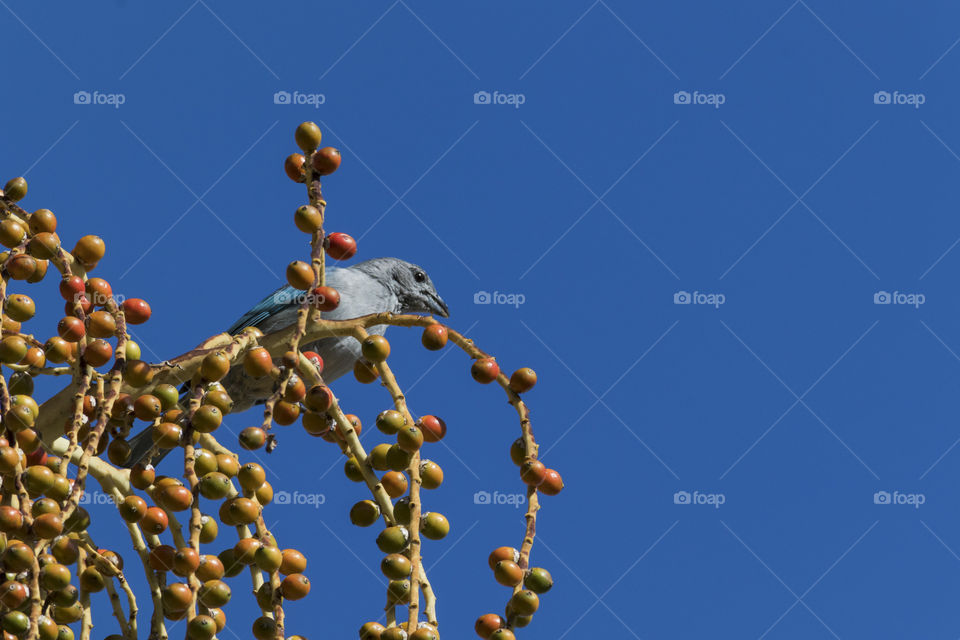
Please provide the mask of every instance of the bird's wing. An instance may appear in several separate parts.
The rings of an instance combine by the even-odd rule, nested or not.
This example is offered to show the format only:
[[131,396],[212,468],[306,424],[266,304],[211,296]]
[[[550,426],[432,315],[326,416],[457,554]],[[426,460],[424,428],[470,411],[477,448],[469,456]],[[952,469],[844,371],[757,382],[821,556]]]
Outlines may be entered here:
[[275,314],[282,309],[295,305],[299,292],[289,285],[284,285],[258,303],[234,323],[226,332],[232,335],[237,334],[247,327],[256,325]]

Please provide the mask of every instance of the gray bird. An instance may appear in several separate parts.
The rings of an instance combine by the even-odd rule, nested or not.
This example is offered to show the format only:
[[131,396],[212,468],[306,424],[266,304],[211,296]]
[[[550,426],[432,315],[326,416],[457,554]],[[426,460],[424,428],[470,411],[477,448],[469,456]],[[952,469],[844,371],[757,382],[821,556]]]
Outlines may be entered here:
[[[326,284],[336,289],[341,295],[340,305],[334,311],[322,313],[325,319],[344,320],[381,312],[435,314],[445,318],[449,316],[448,307],[437,292],[430,278],[421,267],[396,258],[376,258],[344,268],[327,268]],[[286,284],[257,304],[233,324],[226,332],[234,336],[250,325],[267,333],[295,324],[303,293]],[[360,343],[352,337],[331,337],[300,347],[318,353],[323,361],[323,379],[329,383],[351,371],[360,355]],[[266,400],[273,391],[274,381],[269,377],[254,379],[244,373],[242,366],[234,366],[222,382],[234,403],[233,413],[238,413]],[[126,466],[131,467],[142,460],[154,445],[149,428],[130,438],[132,454]],[[387,325],[377,325],[368,329],[368,333],[383,335]],[[156,465],[170,450],[160,452],[151,462]]]

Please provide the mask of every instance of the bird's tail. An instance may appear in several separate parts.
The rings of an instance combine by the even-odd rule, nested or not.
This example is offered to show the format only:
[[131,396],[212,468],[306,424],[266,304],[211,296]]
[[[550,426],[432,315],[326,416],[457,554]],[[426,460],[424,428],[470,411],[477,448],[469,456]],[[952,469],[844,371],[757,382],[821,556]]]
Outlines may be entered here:
[[122,465],[125,468],[131,468],[139,463],[157,465],[172,449],[168,449],[162,450],[156,455],[151,458],[148,454],[154,447],[150,426],[134,436],[128,441],[131,446],[131,455],[127,462]]

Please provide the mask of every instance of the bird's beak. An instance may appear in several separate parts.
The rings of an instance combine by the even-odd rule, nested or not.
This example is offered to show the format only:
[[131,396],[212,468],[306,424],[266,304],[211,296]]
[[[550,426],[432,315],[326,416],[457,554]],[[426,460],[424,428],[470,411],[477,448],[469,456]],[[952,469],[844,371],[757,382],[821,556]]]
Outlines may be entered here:
[[430,311],[444,318],[449,318],[449,310],[447,305],[437,294],[431,294],[429,300]]

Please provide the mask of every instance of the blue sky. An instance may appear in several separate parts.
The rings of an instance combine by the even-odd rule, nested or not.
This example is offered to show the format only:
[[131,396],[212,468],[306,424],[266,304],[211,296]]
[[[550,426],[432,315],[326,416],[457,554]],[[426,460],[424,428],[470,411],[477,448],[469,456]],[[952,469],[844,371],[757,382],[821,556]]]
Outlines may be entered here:
[[[544,461],[562,471],[568,487],[560,497],[545,498],[532,562],[552,571],[557,584],[522,637],[721,638],[956,638],[960,633],[960,449],[960,328],[956,278],[960,262],[960,123],[957,119],[960,12],[953,3],[781,1],[722,3],[581,2],[452,4],[410,1],[274,6],[218,2],[56,4],[1,1],[7,76],[0,141],[3,178],[26,174],[31,190],[23,206],[55,210],[66,245],[87,232],[105,237],[109,254],[97,271],[125,295],[147,297],[155,315],[136,335],[154,361],[180,353],[222,329],[280,283],[285,265],[308,250],[291,217],[305,195],[281,171],[297,123],[313,119],[343,155],[341,171],[324,181],[329,227],[360,239],[357,260],[392,254],[424,265],[452,310],[451,324],[495,354],[504,368],[534,367],[541,382],[528,396]],[[476,615],[500,611],[508,593],[493,581],[484,561],[491,548],[522,541],[522,512],[509,505],[474,504],[475,492],[518,493],[519,475],[505,454],[519,427],[500,394],[471,382],[463,355],[424,352],[415,333],[393,330],[394,363],[415,412],[443,415],[450,435],[426,453],[446,469],[447,483],[425,503],[450,517],[452,535],[424,547],[445,637],[469,638]],[[364,492],[342,476],[335,449],[290,427],[266,462],[275,490],[324,496],[320,506],[272,506],[266,516],[282,544],[307,551],[313,595],[288,607],[288,632],[349,638],[363,621],[379,617],[384,595],[373,531],[351,528],[346,511]],[[388,401],[382,390],[341,380],[335,391],[368,426]],[[93,506],[99,544],[128,550],[108,506]],[[243,586],[237,581],[229,629],[244,638],[255,613]],[[61,303],[48,282],[34,330],[52,333]],[[112,633],[107,598],[100,594],[97,632]],[[234,432],[257,421],[254,412],[226,420]],[[474,304],[479,292],[501,293],[491,304]]]

